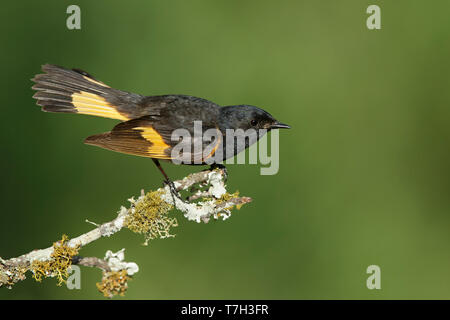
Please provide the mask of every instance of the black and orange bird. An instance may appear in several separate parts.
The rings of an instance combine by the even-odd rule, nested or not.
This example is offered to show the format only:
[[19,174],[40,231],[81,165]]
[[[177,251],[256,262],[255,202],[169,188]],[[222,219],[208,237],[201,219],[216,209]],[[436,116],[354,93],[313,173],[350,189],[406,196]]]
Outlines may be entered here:
[[[170,161],[174,159],[173,150],[180,141],[171,137],[175,129],[184,129],[194,134],[194,122],[201,121],[203,133],[210,128],[218,131],[209,151],[205,153],[194,148],[183,148],[181,158],[193,160],[183,162],[191,164],[207,164],[221,166],[223,161],[239,153],[260,138],[246,140],[243,146],[236,145],[231,148],[232,152],[226,152],[226,129],[243,130],[253,129],[257,132],[261,129],[289,128],[289,126],[278,121],[267,112],[254,106],[245,105],[221,106],[205,99],[186,95],[171,95],[145,96],[112,88],[79,69],[67,69],[54,65],[46,64],[42,66],[43,74],[38,74],[32,79],[35,83],[32,88],[37,91],[33,96],[37,101],[37,105],[42,106],[42,111],[51,112],[76,113],[114,119],[122,121],[109,132],[93,135],[86,138],[85,143],[118,152],[151,158],[165,178],[165,182],[173,185],[158,160],[166,160]],[[211,142],[203,141],[203,147],[211,146]],[[217,150],[224,151],[217,158]],[[213,163],[207,160],[214,157]]]

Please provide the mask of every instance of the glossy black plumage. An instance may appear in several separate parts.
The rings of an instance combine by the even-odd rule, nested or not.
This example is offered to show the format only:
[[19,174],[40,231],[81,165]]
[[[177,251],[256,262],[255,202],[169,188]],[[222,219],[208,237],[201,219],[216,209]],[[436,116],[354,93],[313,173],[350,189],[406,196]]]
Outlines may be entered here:
[[[193,135],[195,121],[201,121],[203,132],[209,129],[217,130],[220,136],[217,140],[212,153],[206,156],[198,154],[194,151],[186,151],[186,159],[196,160],[196,164],[204,164],[207,158],[213,156],[217,150],[225,150],[227,129],[257,130],[262,129],[284,128],[289,127],[278,122],[267,112],[259,108],[247,105],[227,106],[222,107],[211,101],[201,98],[185,95],[173,95],[145,96],[111,88],[80,69],[71,70],[48,64],[42,67],[44,74],[36,75],[32,80],[36,83],[33,87],[37,92],[34,96],[44,112],[78,113],[110,118],[124,121],[117,125],[109,132],[88,137],[84,142],[114,151],[157,159],[173,160],[172,149],[180,141],[173,141],[172,136],[173,131],[177,129],[184,129]],[[224,152],[222,157],[215,162],[220,162],[234,155],[249,146],[251,142],[247,141],[244,147],[236,147],[231,155]],[[209,143],[203,142],[204,148]],[[258,135],[254,142],[261,137]]]

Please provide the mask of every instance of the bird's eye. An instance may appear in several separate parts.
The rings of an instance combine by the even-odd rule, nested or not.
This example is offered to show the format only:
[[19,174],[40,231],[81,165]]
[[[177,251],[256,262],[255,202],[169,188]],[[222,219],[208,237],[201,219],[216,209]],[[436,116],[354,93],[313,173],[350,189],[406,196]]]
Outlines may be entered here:
[[252,126],[256,126],[257,125],[257,121],[255,120],[251,120],[250,123]]

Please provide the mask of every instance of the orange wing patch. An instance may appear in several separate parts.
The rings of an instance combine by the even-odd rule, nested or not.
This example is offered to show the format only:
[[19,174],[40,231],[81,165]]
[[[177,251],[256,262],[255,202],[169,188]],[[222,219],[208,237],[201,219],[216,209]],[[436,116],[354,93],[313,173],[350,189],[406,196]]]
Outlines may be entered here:
[[140,135],[146,140],[152,144],[148,148],[148,152],[149,156],[153,158],[166,159],[171,159],[167,152],[170,147],[163,139],[161,135],[155,130],[151,127],[134,127],[133,130],[140,130]]
[[[103,117],[125,121],[129,119],[118,112],[115,107],[110,104],[102,97],[98,95],[88,92],[82,91],[80,92],[76,92],[71,95],[73,105],[78,113]],[[87,79],[92,80],[86,77]]]
[[205,161],[213,156],[218,148],[222,141],[222,135],[221,131],[217,128],[216,129],[217,135],[217,139],[216,143],[209,154],[202,160]]

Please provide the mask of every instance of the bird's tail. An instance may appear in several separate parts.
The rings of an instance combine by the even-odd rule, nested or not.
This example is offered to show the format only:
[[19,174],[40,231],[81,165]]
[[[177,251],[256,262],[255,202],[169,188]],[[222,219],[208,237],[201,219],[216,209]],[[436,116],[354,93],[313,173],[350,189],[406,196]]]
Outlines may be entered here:
[[37,104],[42,106],[42,111],[50,112],[77,113],[109,118],[125,121],[130,119],[127,113],[127,103],[126,99],[133,98],[137,99],[139,95],[131,96],[132,94],[111,88],[105,84],[95,79],[87,73],[81,70],[75,69],[70,70],[54,65],[47,64],[42,66],[42,70],[46,73],[37,75],[32,79],[36,84],[31,88],[37,91],[33,97],[37,100]]

